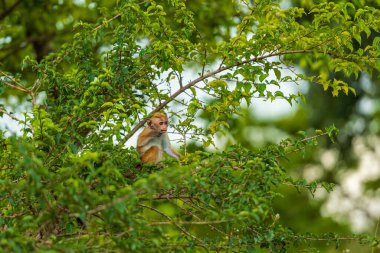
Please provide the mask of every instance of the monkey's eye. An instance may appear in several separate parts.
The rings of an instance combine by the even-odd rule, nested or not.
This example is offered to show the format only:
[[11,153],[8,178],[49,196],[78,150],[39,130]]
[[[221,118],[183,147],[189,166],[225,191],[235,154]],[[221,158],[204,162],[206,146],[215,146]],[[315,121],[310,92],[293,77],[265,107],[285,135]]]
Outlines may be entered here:
[[159,125],[163,125],[165,123],[163,122],[159,122]]

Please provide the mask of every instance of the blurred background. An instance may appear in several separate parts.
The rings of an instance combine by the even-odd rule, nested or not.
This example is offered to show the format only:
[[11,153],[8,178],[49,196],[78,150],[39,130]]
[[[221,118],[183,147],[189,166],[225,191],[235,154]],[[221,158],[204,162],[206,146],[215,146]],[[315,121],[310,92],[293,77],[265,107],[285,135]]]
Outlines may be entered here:
[[[308,181],[321,180],[336,183],[334,191],[328,194],[323,190],[318,190],[314,196],[304,192],[300,193],[291,187],[284,186],[282,190],[284,197],[277,200],[276,207],[284,225],[290,227],[299,232],[323,233],[327,231],[333,231],[340,234],[363,233],[377,235],[380,217],[380,86],[379,73],[373,73],[372,78],[364,74],[357,80],[344,80],[356,89],[356,96],[351,94],[334,97],[320,86],[313,84],[303,83],[295,87],[280,87],[285,92],[296,93],[300,91],[305,94],[307,103],[301,102],[291,105],[285,101],[273,101],[254,100],[251,106],[243,106],[241,116],[230,119],[231,132],[217,138],[217,142],[222,149],[234,142],[255,150],[277,142],[287,137],[296,135],[300,130],[313,133],[315,129],[323,129],[334,124],[341,131],[335,143],[331,143],[327,138],[321,138],[317,147],[308,149],[302,154],[292,154],[287,161],[283,161],[283,165],[290,174],[297,178],[304,178]],[[21,74],[23,82],[32,83],[37,77],[23,70],[23,58],[28,57],[41,61],[46,55],[59,49],[61,45],[70,41],[75,32],[73,26],[79,22],[95,23],[102,16],[112,14],[118,1],[114,0],[52,0],[48,1],[38,0],[0,0],[0,70],[8,72]],[[234,27],[238,21],[234,16],[237,4],[230,0],[190,0],[186,3],[193,12],[199,31],[210,46],[233,35]],[[0,88],[0,104],[19,118],[23,118],[23,113],[32,110],[30,101],[17,92]],[[6,114],[0,118],[0,129],[6,129],[9,134],[20,134],[20,126]],[[312,62],[306,58],[300,58],[297,66],[310,76],[316,71],[318,62]],[[282,8],[297,6],[305,8],[306,14],[313,4],[312,0],[281,2]],[[370,6],[380,8],[380,0],[354,0],[350,2],[357,7]],[[350,248],[352,252],[371,252],[368,247],[364,250],[358,245],[348,245],[339,250],[345,252],[345,247]],[[373,34],[367,39],[362,37],[364,45],[380,34]],[[39,101],[43,101],[44,94],[40,93]],[[156,1],[164,6],[167,1]],[[206,116],[201,121],[208,121]],[[299,22],[310,22],[306,19]]]

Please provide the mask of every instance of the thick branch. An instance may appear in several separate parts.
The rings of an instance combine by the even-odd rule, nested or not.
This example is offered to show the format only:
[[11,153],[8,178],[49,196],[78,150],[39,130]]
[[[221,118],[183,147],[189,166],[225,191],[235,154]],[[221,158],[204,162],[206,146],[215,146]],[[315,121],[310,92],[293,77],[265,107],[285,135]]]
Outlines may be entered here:
[[125,142],[133,136],[138,130],[140,128],[144,125],[151,115],[161,110],[177,97],[185,91],[190,88],[206,79],[225,71],[230,69],[254,62],[255,62],[269,58],[279,56],[291,54],[306,53],[310,53],[315,52],[312,50],[292,50],[288,51],[273,53],[266,55],[260,56],[244,61],[228,66],[220,67],[216,70],[212,71],[205,75],[202,75],[179,89],[174,93],[168,99],[162,103],[150,113],[147,117],[143,119],[128,133],[124,139],[119,145],[123,146]]
[[17,1],[10,7],[6,10],[0,14],[0,21],[2,20],[10,14],[11,14],[11,13],[22,1],[23,0],[19,0]]

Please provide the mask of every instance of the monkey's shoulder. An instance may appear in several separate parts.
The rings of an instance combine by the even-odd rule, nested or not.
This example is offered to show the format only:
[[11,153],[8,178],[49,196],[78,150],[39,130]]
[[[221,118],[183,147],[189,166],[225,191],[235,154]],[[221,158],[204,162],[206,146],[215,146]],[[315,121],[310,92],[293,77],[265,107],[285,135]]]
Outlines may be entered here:
[[152,136],[152,130],[150,128],[146,127],[145,127],[141,133],[139,134],[138,138],[142,138],[149,137],[151,134]]
[[150,136],[148,142],[147,141],[146,145],[153,146],[153,145],[162,146],[165,141],[167,140],[167,135],[165,134],[163,134],[159,136]]

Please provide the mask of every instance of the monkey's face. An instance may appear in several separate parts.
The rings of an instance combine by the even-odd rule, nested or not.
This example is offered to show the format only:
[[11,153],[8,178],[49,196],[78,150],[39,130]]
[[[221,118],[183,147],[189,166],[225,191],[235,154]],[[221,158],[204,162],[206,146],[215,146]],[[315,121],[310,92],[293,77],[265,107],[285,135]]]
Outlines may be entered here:
[[150,128],[156,131],[157,133],[162,134],[167,132],[168,124],[167,118],[163,117],[157,118],[159,117],[154,117],[153,119],[152,117],[149,123]]

